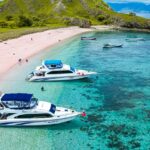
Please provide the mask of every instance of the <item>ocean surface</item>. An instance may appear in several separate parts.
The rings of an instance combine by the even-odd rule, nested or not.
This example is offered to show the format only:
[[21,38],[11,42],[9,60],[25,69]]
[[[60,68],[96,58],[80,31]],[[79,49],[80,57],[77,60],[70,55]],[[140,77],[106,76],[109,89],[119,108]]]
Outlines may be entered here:
[[137,16],[141,16],[146,18],[150,18],[150,1],[148,0],[118,0],[120,1],[116,0],[105,0],[105,2],[107,2],[112,9],[118,12],[123,13],[127,13],[127,14],[131,12],[137,13],[136,14]]
[[[43,100],[54,103],[60,106],[72,107],[78,111],[86,111],[87,117],[80,117],[68,123],[58,125],[43,127],[0,127],[0,149],[7,150],[89,150],[129,150],[133,149],[140,150],[146,150],[150,149],[150,67],[150,34],[133,32],[110,31],[108,32],[93,32],[84,34],[81,36],[92,36],[98,39],[95,41],[80,41],[81,34],[72,38],[50,49],[50,48],[29,59],[28,63],[25,62],[14,67],[10,71],[3,79],[0,84],[0,91],[7,92],[25,92],[32,93],[41,100]],[[43,59],[61,59],[64,63],[69,64],[74,67],[98,72],[97,76],[92,76],[91,78],[73,81],[37,83],[33,82],[26,82],[25,78],[36,66],[41,64]],[[123,48],[104,49],[102,48],[104,43],[111,43],[124,44]],[[132,42],[126,42],[125,38],[134,38],[132,37],[144,38],[146,41]],[[43,92],[40,90],[42,85],[47,90]]]

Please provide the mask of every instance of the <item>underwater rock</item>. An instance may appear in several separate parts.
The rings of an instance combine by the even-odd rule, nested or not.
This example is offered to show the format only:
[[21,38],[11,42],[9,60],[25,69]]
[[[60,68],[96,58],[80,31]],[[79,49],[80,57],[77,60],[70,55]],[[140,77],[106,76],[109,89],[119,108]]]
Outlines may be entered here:
[[92,115],[88,115],[88,119],[86,119],[90,122],[96,122],[94,123],[99,122],[103,122],[104,120],[103,116],[99,114],[98,115],[94,114],[90,114]]
[[135,105],[129,102],[125,102],[121,101],[123,102],[119,101],[113,101],[115,102],[111,102],[103,105],[103,110],[108,111],[113,111],[111,110],[115,111],[119,111],[127,108],[134,108],[135,106]]
[[94,135],[93,131],[89,130],[87,133],[89,137],[90,136]]
[[82,131],[86,131],[86,133],[89,129],[89,126],[83,126],[85,127],[80,127],[81,132]]
[[123,143],[119,138],[117,135],[111,135],[109,136],[108,137],[108,142],[107,146],[110,148],[116,148],[120,150],[128,150],[129,148],[123,144]]
[[133,127],[126,126],[125,124],[118,125],[116,124],[112,124],[108,126],[105,128],[106,133],[107,132],[114,133],[114,134],[119,135],[123,135],[125,137],[135,137],[137,134],[137,132],[135,128]]
[[74,131],[70,130],[69,133],[72,133]]
[[58,132],[57,135],[60,135],[62,133]]
[[132,140],[128,143],[132,145],[131,146],[132,149],[138,148],[142,145],[138,142],[140,141]]
[[92,84],[88,84],[88,85],[83,86],[83,88],[93,88],[93,85]]
[[91,93],[91,90],[88,90],[85,92],[90,93]]
[[86,97],[87,100],[90,100],[92,98],[90,96],[86,94],[82,94],[82,96]]
[[138,118],[138,116],[134,114],[129,113],[125,116],[128,116],[126,117],[132,120],[137,120]]
[[147,118],[150,118],[150,110],[145,110],[146,114],[147,114]]

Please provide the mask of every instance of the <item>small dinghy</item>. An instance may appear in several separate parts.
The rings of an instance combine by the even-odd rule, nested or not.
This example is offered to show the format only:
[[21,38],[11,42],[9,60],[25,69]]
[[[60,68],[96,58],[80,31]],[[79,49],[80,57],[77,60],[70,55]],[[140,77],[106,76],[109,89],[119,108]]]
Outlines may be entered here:
[[112,44],[104,44],[103,48],[119,48],[123,47],[123,44],[118,44],[120,45],[114,44],[116,45]]
[[127,38],[126,41],[131,42],[144,41],[146,40],[143,38]]
[[81,40],[96,40],[96,38],[94,37],[81,37]]

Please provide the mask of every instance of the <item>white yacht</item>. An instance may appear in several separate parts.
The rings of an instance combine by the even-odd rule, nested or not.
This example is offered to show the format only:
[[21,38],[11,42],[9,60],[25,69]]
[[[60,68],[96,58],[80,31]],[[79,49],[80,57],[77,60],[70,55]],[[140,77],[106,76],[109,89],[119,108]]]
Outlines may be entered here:
[[30,81],[53,81],[68,80],[72,80],[84,78],[89,77],[91,75],[96,74],[96,72],[91,72],[84,70],[79,70],[75,69],[72,67],[68,65],[62,63],[61,60],[46,60],[44,61],[43,61],[41,66],[38,66],[35,70],[35,71],[28,75],[27,80]]
[[42,101],[38,101],[37,98],[34,97],[33,94],[19,93],[9,93],[5,94],[2,94],[0,98],[0,126],[40,126],[57,124],[73,120],[74,119],[79,115],[85,116],[85,113],[76,112],[76,111],[69,109],[61,107],[57,107],[53,104],[46,102]]

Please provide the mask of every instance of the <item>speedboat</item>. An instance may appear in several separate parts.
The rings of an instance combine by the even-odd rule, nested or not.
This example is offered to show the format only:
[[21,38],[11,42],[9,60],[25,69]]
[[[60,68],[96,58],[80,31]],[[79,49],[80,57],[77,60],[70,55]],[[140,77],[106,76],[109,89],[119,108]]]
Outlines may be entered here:
[[7,94],[2,94],[0,97],[0,126],[37,126],[52,125],[66,122],[70,121],[74,119],[78,116],[80,115],[85,116],[85,113],[78,112],[71,109],[64,108],[62,107],[58,107],[55,105],[51,103],[42,101],[37,101],[39,100],[32,95],[34,94],[20,93],[5,93]]
[[84,70],[79,70],[75,69],[69,65],[63,64],[61,60],[47,60],[43,61],[41,66],[36,67],[35,71],[29,74],[27,78],[25,78],[29,81],[53,81],[68,80],[72,80],[85,78],[90,76],[91,75],[96,74],[96,72],[91,72]]
[[81,37],[81,40],[96,40],[96,38],[94,37]]
[[123,44],[117,44],[119,45],[115,44],[116,45],[112,44],[108,43],[109,44],[104,44],[103,48],[119,48],[123,47]]
[[145,39],[143,38],[127,38],[126,41],[129,42],[134,42],[141,41],[145,41]]

